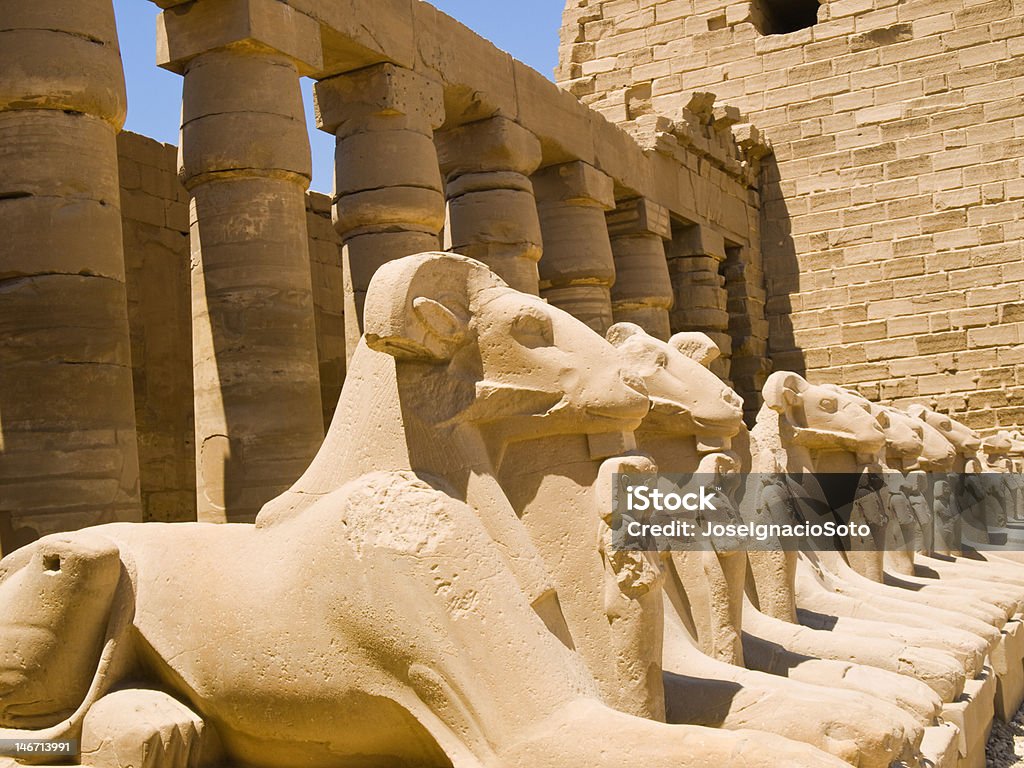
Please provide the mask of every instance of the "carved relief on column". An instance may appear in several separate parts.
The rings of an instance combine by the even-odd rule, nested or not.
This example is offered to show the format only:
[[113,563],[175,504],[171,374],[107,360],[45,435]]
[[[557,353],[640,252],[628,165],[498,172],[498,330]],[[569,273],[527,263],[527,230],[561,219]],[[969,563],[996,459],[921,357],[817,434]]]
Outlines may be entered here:
[[542,169],[533,176],[543,240],[543,255],[539,264],[540,294],[552,304],[570,313],[603,335],[612,322],[611,288],[615,281],[615,266],[604,213],[615,207],[613,179],[587,163],[577,161]]
[[535,171],[542,159],[540,142],[533,134],[507,118],[494,117],[438,133],[435,137],[441,167],[446,179],[447,210],[444,248],[474,258],[486,264],[515,289],[536,295],[538,291],[538,274],[537,263],[541,256],[541,233],[533,187],[528,175]]
[[139,478],[121,223],[116,136],[125,119],[126,102],[114,15],[110,0],[84,0],[71,4],[54,0],[0,3],[0,292],[0,548],[5,553],[42,535],[108,522],[140,520]]
[[671,227],[668,209],[644,198],[633,198],[619,203],[615,209],[606,214],[616,276],[611,292],[613,317],[615,322],[633,322],[654,336],[666,341],[671,336],[669,314],[673,302],[673,293],[666,260],[664,240],[671,238]]
[[432,134],[444,121],[443,91],[439,82],[405,68],[387,62],[320,81],[315,86],[318,127],[336,135],[334,216],[335,228],[342,238],[345,288],[346,355],[350,360],[362,333],[365,292],[374,273],[383,263],[412,254],[437,250],[445,213],[442,181]]
[[227,0],[223,2],[200,2],[160,14],[158,56],[165,67],[184,74],[183,111],[180,152],[183,180],[191,195],[192,291],[198,514],[205,521],[252,521],[264,502],[283,492],[300,474],[317,451],[324,436],[304,196],[311,175],[310,152],[298,77],[320,66],[319,25],[287,6],[268,0]]
[[671,332],[696,331],[707,333],[723,353],[711,366],[711,370],[724,379],[729,379],[732,342],[729,332],[728,296],[721,267],[726,257],[724,237],[703,225],[693,225],[674,233],[668,256],[668,267],[674,298],[674,307],[670,314]]

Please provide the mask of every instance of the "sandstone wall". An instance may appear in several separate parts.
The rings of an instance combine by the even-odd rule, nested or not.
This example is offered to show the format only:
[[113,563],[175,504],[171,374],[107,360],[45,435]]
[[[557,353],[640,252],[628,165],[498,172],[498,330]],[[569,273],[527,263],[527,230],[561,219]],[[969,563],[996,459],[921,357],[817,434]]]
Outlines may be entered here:
[[192,419],[192,367],[189,286],[188,196],[176,177],[176,148],[124,131],[118,136],[118,147],[132,362],[140,468],[140,483],[144,520],[173,521],[195,520],[194,441]]
[[[177,179],[177,148],[127,131],[118,136],[118,146],[132,363],[144,518],[150,521],[180,521],[196,519],[194,425],[189,257],[188,195]],[[340,245],[330,221],[329,198],[312,192],[306,200],[325,425],[329,423],[344,378],[344,343],[342,310]]]
[[1024,2],[1020,0],[825,0],[814,26],[787,34],[761,34],[771,3],[716,0],[570,0],[565,12],[560,83],[619,124],[635,123],[646,113],[674,116],[695,91],[714,91],[720,103],[735,106],[774,143],[774,160],[762,170],[762,242],[774,367],[806,369],[811,379],[855,385],[869,397],[900,403],[922,398],[980,428],[1017,425],[1024,421],[1024,307],[1022,303],[1024,216]]
[[329,427],[344,381],[346,360],[342,263],[340,239],[331,222],[331,197],[311,191],[307,196],[307,221],[316,331],[319,365],[321,394],[325,430]]

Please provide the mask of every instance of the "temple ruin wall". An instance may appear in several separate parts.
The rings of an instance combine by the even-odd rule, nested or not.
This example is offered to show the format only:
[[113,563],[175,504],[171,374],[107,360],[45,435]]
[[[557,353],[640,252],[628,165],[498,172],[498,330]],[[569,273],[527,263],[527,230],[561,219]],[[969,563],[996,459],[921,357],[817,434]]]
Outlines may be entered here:
[[867,397],[900,404],[923,399],[983,430],[1021,423],[1024,373],[1022,284],[1024,280],[1024,4],[1019,0],[832,0],[821,4],[816,25],[786,34],[765,34],[764,10],[778,3],[711,0],[570,0],[565,13],[559,82],[622,127],[639,126],[652,115],[676,116],[697,91],[709,91],[764,132],[775,148],[761,175],[763,253],[774,368],[806,370],[812,379],[857,386]]

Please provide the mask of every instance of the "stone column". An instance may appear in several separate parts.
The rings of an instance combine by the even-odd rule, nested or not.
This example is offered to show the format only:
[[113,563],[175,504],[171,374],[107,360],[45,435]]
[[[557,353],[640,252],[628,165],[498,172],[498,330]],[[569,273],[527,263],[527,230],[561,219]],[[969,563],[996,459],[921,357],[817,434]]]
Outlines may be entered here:
[[140,520],[139,479],[122,240],[116,135],[125,118],[126,99],[111,0],[82,0],[74,4],[52,0],[0,4],[0,295],[0,515],[4,520],[1,547],[5,553],[42,535],[107,522]]
[[533,177],[543,240],[544,253],[539,265],[541,295],[554,305],[570,313],[603,335],[612,322],[611,288],[615,281],[615,266],[604,213],[615,207],[613,181],[608,175],[581,161],[543,168]]
[[324,437],[304,195],[311,175],[310,152],[299,85],[299,74],[319,67],[319,25],[274,0],[200,0],[183,12],[165,11],[159,21],[160,65],[184,74],[183,107],[180,154],[183,180],[191,195],[192,288],[198,515],[204,521],[252,521],[262,505],[289,487],[313,458]]
[[634,198],[619,203],[614,210],[606,214],[614,262],[616,278],[611,293],[614,322],[632,322],[644,328],[650,334],[666,341],[670,335],[669,311],[673,303],[673,293],[668,271],[664,241],[671,238],[671,223],[668,209],[644,198]]
[[541,256],[541,233],[533,187],[529,177],[539,166],[542,158],[540,142],[532,133],[505,117],[493,118],[461,126],[435,135],[441,167],[446,179],[446,204],[445,248],[483,262],[515,289],[538,295],[538,263]]
[[671,332],[696,331],[706,333],[719,347],[722,354],[710,367],[720,377],[728,379],[732,344],[729,328],[728,296],[721,267],[726,257],[724,237],[706,226],[693,225],[675,233],[669,250],[668,269],[674,296],[674,308],[670,314]]
[[752,424],[761,404],[761,391],[772,369],[768,354],[768,322],[765,315],[766,295],[759,251],[754,247],[729,247],[722,271],[728,298],[729,332],[732,347],[729,375],[734,388],[744,400],[745,419]]
[[346,353],[350,360],[362,333],[364,297],[372,275],[383,264],[394,259],[439,248],[439,234],[444,222],[444,195],[432,132],[444,122],[443,90],[438,82],[405,68],[386,63],[320,81],[315,88],[318,128],[336,134],[334,220],[336,230],[342,238],[345,291]]

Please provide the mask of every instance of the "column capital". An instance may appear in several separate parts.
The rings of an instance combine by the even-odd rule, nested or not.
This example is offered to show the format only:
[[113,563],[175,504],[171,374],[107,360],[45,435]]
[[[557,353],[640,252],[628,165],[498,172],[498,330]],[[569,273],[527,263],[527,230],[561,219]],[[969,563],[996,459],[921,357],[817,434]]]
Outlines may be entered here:
[[668,241],[672,236],[670,214],[669,209],[646,198],[637,197],[617,202],[615,209],[605,214],[610,236],[614,237],[643,234],[654,234]]
[[[428,135],[443,123],[445,115],[442,86],[439,81],[404,67],[389,63],[384,63],[318,81],[314,89],[317,127],[341,137],[369,130],[386,129],[390,130],[405,129]],[[396,118],[405,118],[400,123]]]
[[582,161],[576,161],[568,163],[545,167],[532,176],[538,202],[542,204],[546,202],[563,202],[582,206],[602,208],[607,211],[615,208],[614,182],[611,177],[589,164]]
[[535,171],[542,161],[542,152],[540,142],[534,134],[514,121],[503,116],[496,116],[487,119],[465,124],[436,134],[435,139],[440,167],[448,179],[465,174],[495,172],[511,172],[529,175]]
[[[169,8],[160,13],[157,22],[157,64],[163,68],[182,74],[191,59],[211,51],[232,48],[251,51],[257,55],[261,52],[283,55],[294,62],[300,74],[307,75],[322,68],[322,54],[319,24],[315,20],[276,0],[197,0],[182,8]],[[167,0],[160,0],[162,5],[168,5]]]

